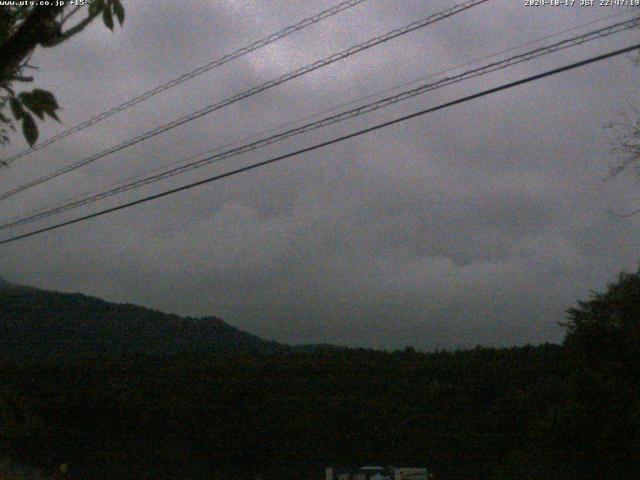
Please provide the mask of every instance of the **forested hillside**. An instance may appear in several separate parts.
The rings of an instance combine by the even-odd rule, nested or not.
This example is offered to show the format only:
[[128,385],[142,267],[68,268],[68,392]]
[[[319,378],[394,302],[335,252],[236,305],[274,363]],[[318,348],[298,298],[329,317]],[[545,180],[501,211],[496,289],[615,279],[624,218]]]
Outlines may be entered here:
[[[432,353],[325,348],[307,352],[291,349],[178,353],[174,354],[142,353],[112,356],[107,348],[97,357],[54,356],[55,349],[49,349],[49,361],[26,363],[7,359],[0,364],[0,444],[11,459],[52,472],[60,463],[68,463],[70,479],[180,478],[191,479],[217,478],[320,479],[325,465],[398,464],[429,467],[438,479],[637,479],[640,468],[640,274],[624,274],[604,292],[568,311],[566,344]],[[84,318],[101,319],[115,332],[120,318],[145,327],[129,331],[155,335],[147,325],[158,317],[176,328],[162,327],[154,342],[179,334],[180,319],[129,306],[116,307],[82,296],[10,288],[3,298],[14,306],[3,305],[3,325],[14,325],[19,318],[40,318],[38,328],[64,331],[64,322],[81,326]],[[46,338],[46,331],[25,333],[25,339]],[[70,311],[87,313],[86,317],[68,317]],[[229,331],[245,335],[222,324],[222,332]],[[138,338],[129,345],[139,345],[143,339]]]
[[139,478],[143,471],[151,471],[159,478],[205,478],[204,472],[222,467],[239,476],[267,472],[275,478],[297,478],[304,471],[308,478],[321,478],[324,464],[378,463],[427,465],[446,478],[484,478],[513,448],[526,446],[527,434],[564,392],[566,375],[560,347],[550,346],[497,350],[484,349],[457,353],[423,354],[408,352],[389,353],[361,350],[299,354],[193,356],[157,358],[139,357],[119,360],[24,368],[5,365],[1,381],[21,398],[34,423],[28,433],[14,441],[15,451],[24,461],[46,467],[67,461],[80,478]]
[[179,353],[274,352],[286,347],[259,338],[237,329],[214,317],[198,318],[185,318],[127,304],[114,304],[80,294],[73,294],[47,291],[12,285],[5,281],[0,282],[0,358],[21,361],[48,361],[82,357],[111,356],[136,353],[154,355],[167,355]]

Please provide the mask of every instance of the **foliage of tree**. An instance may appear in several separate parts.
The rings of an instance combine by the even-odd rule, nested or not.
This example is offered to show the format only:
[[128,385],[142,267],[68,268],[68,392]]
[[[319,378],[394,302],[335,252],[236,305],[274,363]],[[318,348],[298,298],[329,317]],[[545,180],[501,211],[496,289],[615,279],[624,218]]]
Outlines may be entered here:
[[514,452],[503,466],[499,479],[515,478],[530,479],[540,478],[593,480],[607,478],[623,480],[639,479],[640,471],[640,271],[632,274],[624,273],[602,293],[592,292],[590,300],[578,302],[578,306],[568,309],[564,350],[569,373],[564,394],[556,399],[552,407],[531,430],[529,445],[523,450]]
[[590,371],[608,369],[607,376],[615,372],[616,376],[625,376],[634,373],[629,367],[637,366],[640,359],[640,270],[635,273],[621,273],[617,282],[610,284],[605,293],[592,293],[590,300],[578,302],[578,307],[568,309],[568,321],[563,324],[567,328],[566,343],[571,349],[576,357],[579,366]]
[[298,353],[145,356],[77,360],[55,364],[0,364],[0,381],[30,399],[29,408],[47,427],[13,443],[13,457],[46,470],[66,461],[76,479],[143,478],[143,472],[153,478],[224,478],[254,478],[256,474],[275,479],[321,478],[324,466],[373,463],[427,466],[441,479],[485,479],[516,448],[525,448],[528,430],[552,405],[566,378],[559,345],[508,349],[482,349],[434,354],[353,350]]
[[[394,352],[336,348],[226,350],[216,354],[195,350],[173,350],[172,355],[157,351],[126,355],[120,350],[106,351],[100,357],[81,355],[34,356],[31,362],[0,358],[0,385],[10,394],[0,406],[0,442],[17,461],[51,472],[61,463],[69,463],[69,477],[90,480],[153,478],[157,479],[250,478],[278,479],[321,478],[325,465],[402,464],[429,467],[439,480],[637,479],[640,468],[640,336],[640,273],[624,274],[603,293],[593,293],[591,298],[568,310],[565,345],[423,353],[410,349]],[[27,310],[30,315],[57,319],[46,329],[54,335],[70,319],[77,326],[95,319],[111,330],[122,313],[136,326],[135,316],[151,315],[148,310],[110,304],[79,295],[57,294],[5,285],[5,295],[21,296],[24,302],[5,296],[0,301],[11,306],[0,317]],[[155,317],[185,330],[199,320]],[[23,332],[41,329],[35,322],[25,322]]]
[[[30,146],[34,145],[38,138],[38,129],[34,115],[41,121],[48,116],[58,121],[56,111],[60,109],[53,93],[41,89],[29,91],[17,92],[17,85],[27,82],[33,82],[33,77],[24,72],[34,68],[29,62],[33,52],[37,47],[50,48],[58,46],[83,30],[98,16],[102,16],[105,25],[113,31],[114,25],[114,16],[122,26],[125,16],[124,8],[120,0],[92,0],[75,6],[68,2],[57,5],[34,5],[29,2],[18,2],[14,5],[0,5],[0,144],[6,144],[9,140],[10,131],[15,131],[17,122],[21,125],[23,135]],[[78,11],[87,11],[86,17],[72,26],[68,24]]]
[[576,429],[574,445],[578,442],[587,459],[584,463],[590,466],[590,478],[611,478],[626,479],[637,478],[640,471],[640,270],[635,273],[622,273],[616,282],[609,285],[605,293],[593,293],[588,301],[579,302],[578,307],[568,310],[566,345],[572,368],[571,384],[572,388],[572,428]]

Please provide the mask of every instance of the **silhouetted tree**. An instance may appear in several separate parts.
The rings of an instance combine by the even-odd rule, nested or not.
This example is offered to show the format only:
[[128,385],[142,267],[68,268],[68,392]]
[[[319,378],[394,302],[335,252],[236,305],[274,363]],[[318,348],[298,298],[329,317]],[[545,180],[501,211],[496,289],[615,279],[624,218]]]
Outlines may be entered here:
[[[32,5],[27,2],[16,2],[16,5],[0,6],[0,144],[6,144],[9,140],[9,130],[15,130],[15,123],[19,122],[26,140],[32,146],[38,139],[38,129],[33,114],[43,121],[46,115],[57,120],[56,111],[59,107],[53,94],[45,90],[39,89],[17,93],[15,83],[33,82],[33,77],[24,74],[25,70],[31,68],[29,60],[34,50],[38,47],[51,48],[59,45],[83,30],[97,17],[101,15],[106,26],[113,31],[115,16],[120,24],[124,22],[125,12],[120,0],[94,0],[75,7],[68,2],[61,5]],[[79,10],[87,10],[87,16],[69,28],[68,22]]]
[[562,473],[583,478],[608,478],[627,479],[636,478],[640,469],[640,271],[633,273],[621,273],[616,283],[609,284],[605,293],[592,293],[590,300],[579,302],[577,307],[568,309],[568,320],[563,324],[567,331],[565,346],[572,373],[569,378],[570,393],[568,398],[556,407],[556,423],[546,432],[556,440],[558,470]]

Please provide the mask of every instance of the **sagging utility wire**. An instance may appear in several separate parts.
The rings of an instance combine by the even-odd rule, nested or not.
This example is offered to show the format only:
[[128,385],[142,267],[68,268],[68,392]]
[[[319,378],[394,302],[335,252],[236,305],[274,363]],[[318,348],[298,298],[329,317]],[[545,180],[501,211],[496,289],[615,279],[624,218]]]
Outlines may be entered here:
[[128,100],[87,120],[36,144],[32,147],[21,151],[4,161],[8,165],[19,159],[44,148],[75,133],[90,127],[120,112],[128,109],[151,98],[156,95],[181,84],[243,56],[262,48],[294,33],[362,3],[367,0],[348,0],[300,21],[251,44],[238,49],[206,64],[200,66],[167,82]]
[[314,121],[298,127],[219,153],[140,179],[48,209],[10,221],[0,225],[0,231],[34,222],[67,211],[102,200],[109,197],[132,190],[193,170],[279,142],[285,139],[369,113],[431,91],[510,67],[536,58],[625,31],[640,26],[640,18],[633,19],[621,22],[516,55],[479,67],[404,91],[352,109]]
[[192,113],[181,117],[98,153],[0,194],[0,201],[11,197],[19,193],[83,167],[109,155],[149,139],[247,98],[324,67],[368,49],[450,17],[474,7],[489,1],[490,0],[470,0],[445,10],[368,40],[293,71],[274,79]]
[[640,49],[640,43],[632,46],[616,50],[608,53],[550,70],[496,87],[489,89],[407,115],[388,121],[339,137],[247,166],[178,187],[117,206],[106,209],[40,229],[16,236],[0,241],[0,245],[6,244],[54,230],[138,205],[217,181],[271,164],[353,138],[412,119],[502,91],[591,64]]

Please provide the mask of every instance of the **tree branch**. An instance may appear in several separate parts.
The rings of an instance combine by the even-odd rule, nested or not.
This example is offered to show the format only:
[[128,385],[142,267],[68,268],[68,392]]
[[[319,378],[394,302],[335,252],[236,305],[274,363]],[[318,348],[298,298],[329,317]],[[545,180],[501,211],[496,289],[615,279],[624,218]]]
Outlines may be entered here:
[[63,18],[61,21],[61,25],[64,25],[65,21],[66,22],[76,13],[83,7],[81,6],[77,6],[69,13],[65,16]]
[[6,78],[17,70],[22,62],[37,45],[47,41],[53,36],[57,36],[57,23],[55,19],[58,14],[63,10],[64,6],[36,6],[31,13],[13,35],[0,45],[0,78]]
[[34,78],[31,76],[16,75],[11,77],[8,79],[12,81],[29,82],[33,82]]
[[98,11],[93,13],[73,27],[42,44],[44,48],[45,47],[49,48],[57,45],[65,41],[83,30],[93,21],[93,19],[101,13],[101,10]]

